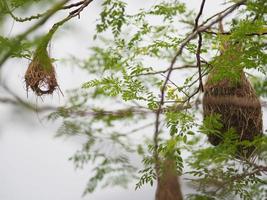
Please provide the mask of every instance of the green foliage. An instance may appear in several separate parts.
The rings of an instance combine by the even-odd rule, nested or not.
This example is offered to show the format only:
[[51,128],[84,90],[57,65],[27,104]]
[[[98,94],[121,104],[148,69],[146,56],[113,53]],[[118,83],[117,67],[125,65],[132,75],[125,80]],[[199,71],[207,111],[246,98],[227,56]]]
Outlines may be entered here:
[[264,0],[251,0],[249,1],[248,1],[246,9],[247,9],[248,12],[249,10],[249,17],[253,18],[254,19],[264,19],[265,16],[266,18],[267,8],[267,2]]
[[[203,194],[212,199],[233,199],[237,194],[242,199],[260,199],[264,193],[257,193],[258,189],[264,191],[266,183],[260,171],[261,167],[261,164],[252,163],[253,157],[246,160],[238,159],[235,154],[237,143],[233,144],[230,139],[228,140],[224,140],[224,143],[219,145],[215,148],[211,147],[194,151],[188,162],[192,169],[197,169],[190,172],[188,172],[195,177],[190,184]],[[244,141],[246,142],[240,142],[240,145],[252,145],[260,142],[263,148],[266,138],[267,137],[255,139],[253,142]],[[227,138],[229,137],[229,133],[225,133]]]
[[[265,199],[264,193],[266,181],[262,174],[267,161],[266,151],[267,147],[266,137],[258,138],[253,141],[237,141],[235,130],[230,129],[222,133],[221,129],[223,125],[218,114],[210,115],[201,124],[196,116],[201,112],[198,108],[199,100],[196,96],[200,90],[195,88],[199,83],[199,73],[203,77],[208,74],[210,70],[215,69],[214,81],[219,81],[226,78],[237,82],[240,78],[240,71],[247,69],[257,70],[265,75],[267,62],[266,49],[266,0],[250,0],[237,11],[237,17],[229,24],[229,32],[216,35],[215,25],[202,33],[203,39],[201,50],[201,72],[196,64],[196,56],[198,44],[195,36],[186,44],[182,56],[178,57],[177,63],[173,67],[172,75],[168,77],[167,73],[175,55],[180,46],[192,32],[195,18],[197,14],[187,9],[185,4],[176,0],[158,1],[149,8],[142,8],[134,13],[128,13],[127,3],[123,0],[104,0],[102,4],[102,10],[97,23],[95,39],[99,44],[90,48],[90,54],[87,59],[81,60],[71,57],[71,62],[79,66],[90,78],[82,87],[69,92],[67,103],[48,116],[50,120],[63,119],[62,124],[58,131],[58,136],[66,136],[73,137],[79,135],[85,139],[83,146],[70,159],[78,169],[92,165],[93,173],[88,182],[84,195],[93,192],[96,188],[117,185],[126,187],[128,183],[138,178],[135,189],[141,188],[145,184],[154,185],[157,178],[164,170],[164,161],[169,159],[175,162],[177,175],[189,174],[193,179],[187,182],[194,188],[196,193],[188,194],[188,199],[200,200],[217,199],[233,199],[238,196],[242,199]],[[67,21],[62,21],[54,26],[47,35],[39,40],[31,40],[26,38],[18,44],[16,38],[0,36],[0,59],[5,52],[10,51],[11,57],[30,58],[33,47],[43,43],[45,48],[56,30]],[[5,4],[0,1],[0,21],[10,16],[9,7],[12,11],[28,9],[35,2],[41,3],[46,1],[24,0],[13,0]],[[257,157],[246,160],[241,160],[235,156],[239,146],[257,146]],[[206,142],[206,135],[215,134],[223,138],[224,142],[215,147],[209,146]],[[257,93],[262,96],[266,96],[266,80],[255,79],[254,83]],[[155,125],[155,113],[159,113],[158,124],[159,132],[152,136]],[[143,166],[130,160],[137,155],[141,158]],[[42,19],[42,14],[28,17],[31,19]],[[191,153],[188,159],[182,157],[184,152]],[[106,37],[112,31],[113,37]],[[194,69],[187,67],[193,65]],[[163,87],[166,80],[166,88]],[[159,169],[156,173],[156,165]],[[162,93],[166,94],[163,99]]]
[[170,134],[171,136],[178,135],[178,137],[181,136],[183,136],[185,141],[187,136],[185,134],[188,130],[192,130],[192,128],[196,125],[194,122],[194,117],[188,113],[187,112],[183,112],[175,111],[177,112],[170,111],[172,112],[166,112],[166,115],[167,127],[170,128]]
[[119,78],[110,77],[106,77],[101,80],[93,80],[88,82],[84,84],[83,83],[83,88],[87,88],[94,87],[98,86],[99,87],[98,92],[100,89],[102,93],[107,95],[110,96],[116,96],[122,92],[120,84],[121,84],[121,80],[120,82]]
[[112,32],[113,33],[115,37],[119,35],[123,24],[125,23],[125,9],[126,3],[122,1],[118,0],[105,0],[102,5],[103,6],[103,10],[100,15],[101,17],[101,21],[96,27],[97,32],[100,33],[107,30],[109,28],[111,28]]
[[[103,181],[104,178],[106,178],[106,182],[105,183],[102,187],[112,186],[119,185],[124,187],[128,186],[127,185],[134,177],[135,176],[131,175],[136,169],[132,166],[130,164],[127,157],[123,156],[119,156],[121,157],[113,158],[103,158],[101,162],[93,169],[94,175],[90,178],[85,191],[84,190],[84,195],[85,195],[94,191],[98,184]],[[80,160],[80,158],[75,157],[75,159]]]
[[[263,183],[261,174],[254,174],[254,167],[236,158],[236,153],[238,146],[255,145],[260,149],[264,147],[264,143],[236,142],[236,134],[233,128],[221,134],[222,125],[219,114],[208,116],[200,126],[192,110],[191,94],[198,80],[198,71],[187,73],[183,80],[183,84],[176,84],[176,80],[171,78],[167,85],[165,96],[166,102],[161,111],[162,117],[161,122],[165,127],[160,130],[157,150],[150,138],[139,141],[128,149],[128,142],[132,140],[120,127],[141,127],[128,131],[131,133],[139,132],[143,138],[147,138],[148,133],[141,125],[148,121],[148,125],[154,125],[154,117],[150,117],[159,107],[159,92],[166,77],[165,72],[183,39],[177,26],[179,20],[192,17],[193,13],[187,10],[184,4],[177,1],[162,1],[148,9],[142,9],[132,15],[127,13],[127,5],[124,1],[112,0],[106,0],[102,5],[102,10],[97,29],[96,37],[103,46],[99,45],[91,48],[91,54],[87,60],[73,60],[94,78],[83,84],[83,92],[88,94],[82,104],[75,106],[75,102],[79,102],[79,91],[73,101],[65,110],[58,113],[68,125],[71,132],[88,135],[88,142],[86,150],[82,149],[73,159],[77,165],[91,162],[95,163],[95,173],[88,183],[85,193],[94,191],[97,186],[108,179],[123,185],[133,179],[140,177],[136,184],[136,190],[147,184],[154,185],[158,175],[164,170],[163,160],[168,159],[175,160],[177,175],[187,173],[194,177],[190,182],[198,193],[189,195],[187,199],[232,199],[238,196],[244,199],[249,199],[255,192],[255,184],[262,188]],[[265,20],[261,17],[254,19],[254,11],[247,7],[246,14],[232,22],[230,29],[231,35],[210,35],[203,33],[205,39],[201,51],[201,55],[211,59],[202,61],[202,73],[204,77],[214,66],[218,72],[214,79],[218,81],[227,78],[238,81],[240,77],[239,71],[245,69],[255,69],[265,74],[266,59],[264,41],[263,36],[258,36],[265,32]],[[114,159],[109,160],[109,156],[93,150],[96,145],[109,140],[112,135],[117,139],[111,143],[121,146],[128,153],[125,159],[133,154],[138,154],[142,159],[143,166],[136,171],[124,166],[125,162],[117,162],[117,169],[110,166]],[[192,40],[186,45],[184,55],[180,60],[180,64],[194,64],[197,45],[196,41]],[[207,146],[201,133],[205,135],[216,134],[223,138],[224,142],[216,147]],[[119,113],[110,111],[110,106],[95,106],[100,99],[108,105],[114,105],[119,101]],[[156,172],[155,150],[160,160],[159,171]],[[184,159],[181,154],[185,151],[192,153],[189,159]],[[104,35],[110,31],[115,35],[112,39],[107,39]],[[124,174],[116,175],[116,169],[127,170]],[[87,130],[81,129],[81,121],[86,122]],[[160,25],[151,23],[150,18],[157,19]],[[68,135],[68,129],[63,129],[62,134]],[[215,53],[218,49],[223,52],[222,56]],[[192,27],[183,31],[191,33]],[[128,103],[128,109],[121,105]],[[196,133],[195,128],[200,129],[200,133]],[[189,164],[189,169],[183,168]],[[130,177],[124,177],[128,172]],[[114,179],[108,178],[114,174]],[[212,43],[213,50],[209,49]],[[127,161],[127,166],[132,166]],[[127,154],[119,154],[123,157]],[[96,158],[101,161],[95,162]],[[90,104],[91,109],[87,110]]]
[[218,135],[216,136],[223,137],[221,136],[221,132],[220,130],[223,126],[221,122],[221,118],[220,114],[215,113],[215,114],[207,116],[204,120],[202,126],[201,124],[200,130],[201,132],[207,135],[213,134],[214,135]]
[[37,2],[42,0],[26,0],[28,1],[22,0],[11,0],[9,1],[12,9],[15,8],[22,7],[20,6],[25,6],[27,4]]
[[145,167],[144,169],[140,170],[139,171],[140,176],[139,180],[136,184],[135,189],[140,189],[143,185],[147,184],[151,184],[149,185],[153,186],[154,182],[155,181],[157,180],[157,176],[154,167],[154,163],[155,163],[152,156],[148,157],[146,157],[143,159],[143,163]]
[[185,4],[177,2],[161,2],[161,4],[155,5],[148,14],[155,15],[163,16],[164,21],[167,20],[171,20],[179,14],[181,14],[185,13],[186,9]]
[[30,43],[27,41],[22,41],[20,45],[18,47],[16,39],[12,39],[0,36],[0,47],[1,47],[0,51],[0,55],[9,50],[12,52],[10,56],[12,57],[25,58],[30,58],[31,56],[31,52],[29,49],[32,45],[32,43]]

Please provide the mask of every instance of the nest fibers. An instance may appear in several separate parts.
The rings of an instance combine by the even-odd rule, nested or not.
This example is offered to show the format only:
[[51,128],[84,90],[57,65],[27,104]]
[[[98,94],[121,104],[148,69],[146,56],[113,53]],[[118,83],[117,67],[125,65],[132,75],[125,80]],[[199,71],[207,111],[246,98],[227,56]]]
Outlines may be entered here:
[[[262,122],[262,116],[261,105],[259,100],[254,89],[249,82],[246,77],[243,71],[241,71],[238,81],[232,82],[231,80],[225,79],[219,81],[214,83],[212,80],[213,73],[211,72],[205,85],[205,89],[204,93],[203,102],[204,118],[211,115],[215,114],[219,114],[221,117],[221,121],[223,126],[220,132],[224,133],[230,129],[230,128],[234,128],[240,141],[248,140],[252,142],[255,136],[262,135],[263,131]],[[246,157],[250,156],[255,149],[255,147],[251,147],[238,146],[238,156]],[[209,142],[213,145],[217,145],[224,141],[222,135],[209,134],[208,137]]]
[[163,161],[162,172],[162,173],[158,179],[158,183],[156,191],[156,200],[183,200],[182,191],[181,193],[181,188],[178,177],[177,173],[176,166],[175,158],[167,158],[167,159]]
[[56,78],[55,70],[50,57],[48,55],[46,48],[41,48],[43,49],[37,49],[37,50],[31,63],[30,63],[28,68],[25,74],[26,89],[28,93],[29,87],[37,96],[41,96],[47,94],[51,94],[58,88],[59,90],[59,87]]

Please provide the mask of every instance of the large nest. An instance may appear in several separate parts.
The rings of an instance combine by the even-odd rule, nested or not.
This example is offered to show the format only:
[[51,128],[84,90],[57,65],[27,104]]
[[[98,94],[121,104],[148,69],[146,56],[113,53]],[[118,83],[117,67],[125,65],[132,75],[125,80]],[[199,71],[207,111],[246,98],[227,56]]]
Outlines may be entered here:
[[46,50],[37,50],[34,57],[27,70],[25,74],[26,89],[28,93],[29,87],[36,95],[41,96],[47,94],[51,94],[58,88],[59,88],[56,78],[55,70],[50,57],[49,58],[48,54]]
[[[211,72],[205,85],[205,89],[204,93],[203,102],[204,118],[215,114],[219,114],[223,126],[220,131],[222,134],[226,132],[232,127],[238,135],[237,136],[239,141],[245,141],[243,140],[252,141],[256,137],[254,136],[262,135],[263,131],[262,122],[262,114],[260,101],[256,95],[255,91],[246,77],[243,71],[241,70],[239,80],[234,82],[229,79],[224,78],[223,80],[217,81],[212,81],[213,73],[216,72]],[[256,148],[252,146],[248,147],[242,146],[238,146],[238,156],[245,157],[249,157]],[[217,145],[223,142],[223,135],[210,134],[208,137],[209,142],[213,145]]]

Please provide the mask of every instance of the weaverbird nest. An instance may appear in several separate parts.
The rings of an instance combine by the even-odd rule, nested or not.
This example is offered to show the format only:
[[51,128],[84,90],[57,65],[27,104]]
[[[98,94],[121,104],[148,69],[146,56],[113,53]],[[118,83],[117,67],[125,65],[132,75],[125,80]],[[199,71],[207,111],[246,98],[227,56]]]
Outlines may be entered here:
[[59,88],[56,78],[55,70],[50,57],[49,56],[46,50],[47,49],[38,49],[35,54],[31,63],[30,63],[28,68],[25,74],[26,89],[28,93],[29,87],[37,96],[41,96],[47,94],[51,94],[58,88]]
[[[226,132],[231,128],[235,130],[238,139],[232,142],[239,141],[245,141],[243,140],[252,141],[256,137],[254,136],[262,135],[263,131],[262,130],[262,116],[261,105],[259,100],[254,89],[246,77],[243,71],[239,72],[239,76],[237,80],[233,82],[229,79],[225,78],[219,81],[213,81],[212,78],[215,72],[214,70],[210,74],[204,88],[205,88],[203,100],[203,104],[204,118],[215,114],[219,114],[222,125],[220,132],[222,134]],[[252,146],[248,147],[249,146],[238,145],[238,157],[249,157],[256,148]],[[224,141],[223,135],[211,134],[207,136],[209,141],[212,145],[217,145]]]

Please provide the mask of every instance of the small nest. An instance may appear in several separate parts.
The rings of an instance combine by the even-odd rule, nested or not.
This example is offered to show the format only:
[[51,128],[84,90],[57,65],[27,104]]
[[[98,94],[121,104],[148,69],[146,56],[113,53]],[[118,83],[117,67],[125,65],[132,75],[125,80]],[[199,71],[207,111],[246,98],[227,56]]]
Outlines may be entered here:
[[49,58],[48,54],[45,49],[45,51],[42,51],[42,53],[35,54],[35,55],[27,70],[25,74],[25,79],[27,94],[29,89],[30,88],[37,96],[41,96],[47,94],[51,94],[58,88],[59,88],[56,78],[55,70],[50,58]]
[[[234,128],[238,135],[239,141],[253,141],[254,137],[262,135],[263,133],[262,116],[261,105],[255,91],[247,79],[243,71],[240,74],[240,79],[236,82],[233,83],[231,80],[224,79],[216,83],[212,83],[212,72],[209,76],[204,88],[203,107],[204,114],[204,118],[211,115],[216,114],[220,114],[223,127],[220,131],[223,133],[227,132],[230,128]],[[250,146],[251,147],[238,146],[238,156],[245,157],[249,157],[254,151],[256,147]],[[209,141],[212,145],[217,145],[224,141],[222,136],[220,136],[211,134],[207,136]]]

